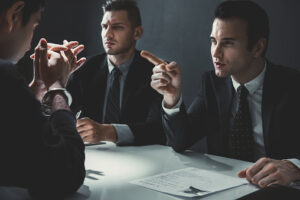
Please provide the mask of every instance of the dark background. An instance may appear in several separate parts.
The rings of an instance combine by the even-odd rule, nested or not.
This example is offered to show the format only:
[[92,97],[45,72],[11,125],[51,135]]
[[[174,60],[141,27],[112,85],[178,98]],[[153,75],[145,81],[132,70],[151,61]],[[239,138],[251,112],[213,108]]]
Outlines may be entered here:
[[[144,30],[144,34],[137,44],[137,49],[145,49],[168,61],[176,61],[181,66],[183,75],[183,95],[186,105],[190,104],[196,93],[196,89],[202,72],[213,68],[210,55],[210,46],[209,37],[213,20],[214,9],[222,0],[136,0],[141,11]],[[62,43],[63,39],[80,41],[86,46],[85,51],[79,54],[83,56],[90,56],[104,52],[102,47],[101,38],[101,27],[102,11],[101,6],[104,0],[88,0],[84,1],[80,0],[48,0],[46,8],[43,14],[42,21],[34,37],[32,44],[33,48],[38,42],[39,38],[44,37],[51,42]],[[300,16],[299,10],[300,6],[300,0],[254,0],[267,11],[270,21],[270,37],[267,58],[275,63],[299,69],[300,26],[298,20]],[[29,52],[21,61],[20,69],[24,74],[28,81],[32,79],[32,61],[28,58]]]

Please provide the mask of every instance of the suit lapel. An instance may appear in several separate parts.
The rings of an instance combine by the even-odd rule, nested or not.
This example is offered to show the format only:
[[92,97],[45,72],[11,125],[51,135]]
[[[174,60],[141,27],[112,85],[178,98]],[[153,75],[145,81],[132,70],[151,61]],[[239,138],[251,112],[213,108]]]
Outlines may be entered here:
[[123,114],[124,109],[130,98],[130,97],[136,90],[140,85],[140,80],[142,80],[143,79],[142,74],[143,72],[141,71],[140,62],[140,57],[138,52],[136,50],[135,56],[133,60],[128,73],[126,79],[124,87],[123,97],[121,115],[121,119]]
[[[231,106],[233,90],[232,82],[230,77],[226,77],[228,78],[221,78],[223,79],[218,78],[216,82],[215,88],[216,92],[215,91],[218,107],[219,113],[220,131],[221,135],[220,140],[220,144],[224,147],[221,149],[228,149],[228,145],[227,140],[229,132],[229,121],[231,110],[230,111]],[[223,154],[224,152],[226,156],[226,154],[224,151]]]
[[270,126],[272,118],[272,114],[278,98],[279,99],[277,90],[279,89],[279,84],[274,81],[276,79],[276,75],[273,70],[272,68],[272,64],[268,63],[264,80],[263,88],[262,105],[262,123],[263,129],[264,143],[266,151],[266,154],[269,155],[270,133]]
[[95,75],[91,75],[90,77],[94,77],[91,81],[90,87],[94,97],[94,98],[91,99],[92,102],[91,107],[94,117],[99,121],[103,120],[102,119],[103,108],[105,93],[106,89],[107,77],[108,72],[107,61],[106,56],[105,59],[100,62],[100,68],[98,63],[97,67],[99,69],[95,72]]

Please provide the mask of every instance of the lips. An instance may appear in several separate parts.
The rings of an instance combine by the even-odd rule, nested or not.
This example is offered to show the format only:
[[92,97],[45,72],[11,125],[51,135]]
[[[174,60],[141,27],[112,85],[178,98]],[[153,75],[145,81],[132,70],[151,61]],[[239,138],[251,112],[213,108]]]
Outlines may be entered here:
[[225,64],[220,62],[215,62],[215,66],[218,68],[221,68],[225,66]]
[[105,41],[105,45],[108,47],[112,47],[111,46],[115,45],[115,43],[111,41],[107,41],[106,43]]

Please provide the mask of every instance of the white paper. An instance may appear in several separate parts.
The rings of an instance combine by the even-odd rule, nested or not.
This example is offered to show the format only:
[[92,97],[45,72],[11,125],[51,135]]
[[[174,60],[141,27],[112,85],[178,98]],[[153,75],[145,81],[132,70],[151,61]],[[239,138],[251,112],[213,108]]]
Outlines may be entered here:
[[[186,169],[177,170],[153,176],[137,180],[131,181],[131,183],[145,187],[154,190],[175,195],[186,197],[191,197],[202,196],[211,193],[227,189],[248,183],[247,180],[236,177],[229,176],[220,174],[216,172],[194,168],[184,168]],[[194,188],[201,190],[207,192],[198,192]],[[188,188],[193,187],[190,189]]]

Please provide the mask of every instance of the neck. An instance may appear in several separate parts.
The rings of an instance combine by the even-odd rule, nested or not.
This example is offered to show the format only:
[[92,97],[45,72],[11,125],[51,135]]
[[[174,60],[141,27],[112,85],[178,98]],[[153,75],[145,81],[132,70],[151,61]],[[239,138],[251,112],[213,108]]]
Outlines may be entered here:
[[108,57],[110,61],[113,65],[118,66],[125,63],[134,55],[135,49],[136,48],[131,48],[130,50],[125,53],[120,54],[116,55],[108,55]]
[[244,84],[254,79],[263,71],[265,63],[265,61],[263,58],[259,58],[259,59],[254,60],[247,69],[233,75],[232,76],[233,79],[241,84]]

